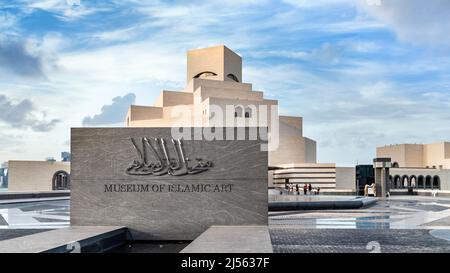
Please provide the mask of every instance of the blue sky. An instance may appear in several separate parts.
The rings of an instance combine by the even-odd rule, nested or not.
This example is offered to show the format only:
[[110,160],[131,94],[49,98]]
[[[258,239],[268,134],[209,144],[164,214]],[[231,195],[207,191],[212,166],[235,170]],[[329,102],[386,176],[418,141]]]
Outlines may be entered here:
[[171,90],[183,89],[185,82],[185,50],[223,43],[244,57],[243,81],[253,83],[255,89],[264,91],[267,98],[279,99],[280,114],[304,116],[304,135],[318,141],[318,162],[335,162],[341,165],[372,162],[376,146],[398,143],[417,143],[450,140],[450,18],[450,0],[361,0],[211,1],[137,1],[30,0],[14,1],[0,0],[0,162],[12,159],[43,159],[49,156],[59,157],[60,151],[69,150],[70,128],[86,125],[111,126],[122,122],[127,106],[131,103],[151,105],[162,89]]

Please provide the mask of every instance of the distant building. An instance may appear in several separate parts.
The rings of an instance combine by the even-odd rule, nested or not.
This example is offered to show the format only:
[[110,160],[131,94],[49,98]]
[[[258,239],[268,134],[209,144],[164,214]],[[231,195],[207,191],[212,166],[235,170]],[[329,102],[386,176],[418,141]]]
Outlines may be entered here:
[[7,175],[6,179],[8,191],[21,192],[65,190],[70,190],[70,152],[61,152],[61,162],[56,161],[55,157],[48,157],[43,161],[12,160],[4,163],[4,166],[8,167]]
[[450,142],[438,142],[440,143],[426,144],[400,144],[377,147],[376,152],[377,157],[389,157],[392,161],[393,167],[412,168],[422,168],[445,169],[450,169]]
[[9,161],[8,176],[8,191],[15,192],[45,191],[62,190],[70,190],[70,163],[68,162],[47,161]]
[[61,162],[56,161],[55,157],[49,157],[44,160],[46,161],[33,161],[17,160],[9,161],[6,166],[8,166],[8,171],[6,179],[6,184],[8,188],[8,191],[20,192],[41,191],[70,190],[70,164],[71,154],[68,152],[61,152]]
[[439,191],[441,194],[450,195],[450,142],[441,142],[430,144],[400,144],[378,147],[376,150],[377,157],[386,157],[391,158],[392,164],[390,171],[390,187],[393,192],[399,191],[403,191],[407,189],[415,189],[416,192]]

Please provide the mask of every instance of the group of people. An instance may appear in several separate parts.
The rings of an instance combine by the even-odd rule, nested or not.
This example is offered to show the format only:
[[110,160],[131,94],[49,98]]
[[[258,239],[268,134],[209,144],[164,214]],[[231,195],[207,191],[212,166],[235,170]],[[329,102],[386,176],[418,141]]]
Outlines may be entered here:
[[[304,196],[305,195],[310,194],[318,195],[320,192],[320,187],[314,188],[313,188],[311,184],[304,184],[303,189]],[[296,192],[299,196],[300,192],[300,189],[299,184],[294,184],[296,185],[290,184],[286,184],[286,190],[288,190],[288,194],[292,192],[292,193]],[[282,192],[279,193],[282,194]]]

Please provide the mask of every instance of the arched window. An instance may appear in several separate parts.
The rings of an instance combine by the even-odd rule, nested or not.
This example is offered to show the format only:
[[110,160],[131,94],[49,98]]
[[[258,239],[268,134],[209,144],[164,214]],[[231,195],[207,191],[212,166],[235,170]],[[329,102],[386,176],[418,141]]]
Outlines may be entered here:
[[228,78],[236,82],[239,82],[239,79],[233,74],[228,74],[227,77]]
[[66,171],[60,170],[61,171],[57,171],[53,176],[52,183],[52,189],[55,190],[69,190],[70,188],[70,176]]
[[245,112],[245,118],[251,118],[252,114],[252,109],[248,107],[246,107]]
[[427,189],[431,189],[432,187],[432,178],[431,176],[427,176],[425,180],[425,188]]
[[243,115],[243,110],[242,106],[236,106],[235,109],[235,117],[242,117]]
[[401,177],[397,175],[397,176],[394,177],[394,188],[398,189],[399,188],[401,187]]
[[407,177],[406,175],[402,177],[402,182],[401,187],[403,188],[407,188],[409,183],[408,175]]
[[410,177],[409,180],[410,181],[409,186],[415,188],[416,188],[417,184],[417,180],[416,175],[415,177],[414,175]]
[[435,189],[439,189],[440,191],[440,180],[439,176],[434,176],[433,179],[432,188]]
[[217,76],[217,74],[213,72],[209,71],[206,71],[202,72],[194,76],[194,78],[207,78],[213,76]]
[[425,188],[424,178],[425,177],[421,175],[418,177],[418,181],[417,186],[419,188],[423,188],[421,189]]
[[399,168],[399,166],[398,162],[394,162],[392,165],[392,168]]

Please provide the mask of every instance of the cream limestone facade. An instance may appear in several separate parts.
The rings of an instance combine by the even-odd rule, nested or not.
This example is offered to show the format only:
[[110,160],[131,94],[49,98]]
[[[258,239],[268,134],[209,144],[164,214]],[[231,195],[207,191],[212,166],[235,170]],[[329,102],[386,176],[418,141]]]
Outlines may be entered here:
[[390,157],[394,166],[402,168],[425,168],[446,169],[450,169],[450,142],[439,142],[441,143],[425,144],[404,144],[392,145],[381,147],[377,147],[376,151],[377,157]]
[[420,194],[429,194],[433,191],[439,191],[439,195],[450,195],[450,142],[441,142],[430,144],[402,144],[379,147],[376,149],[377,157],[390,157],[394,167],[390,169],[390,187],[392,192],[400,191],[404,191],[409,188],[412,188]]
[[423,191],[438,190],[442,193],[447,193],[447,195],[450,195],[450,169],[443,169],[421,168],[390,168],[390,175],[389,179],[391,184],[390,186],[391,190],[403,190],[411,187],[418,191]]
[[311,184],[313,188],[320,188],[323,192],[323,190],[336,189],[336,168],[335,164],[319,164],[303,163],[301,164],[284,164],[279,166],[279,169],[273,171],[273,183],[275,187],[282,187],[286,184],[299,184],[301,187],[305,184]]
[[333,163],[298,163],[296,164],[287,164],[279,165],[277,169],[269,171],[269,187],[283,187],[287,184],[293,185],[298,184],[302,186],[305,184],[311,184],[313,188],[317,189],[318,187],[323,192],[349,192],[351,193],[355,191],[355,183],[356,175],[354,167],[338,167]]
[[162,91],[153,106],[143,106],[131,105],[126,116],[126,127],[214,127],[253,126],[268,127],[269,135],[269,140],[277,149],[269,150],[269,166],[277,166],[285,164],[316,163],[316,142],[303,136],[303,121],[301,117],[283,116],[278,116],[278,100],[265,99],[262,91],[253,90],[252,84],[242,82],[242,58],[225,46],[221,45],[207,48],[192,50],[187,52],[187,76],[186,87],[181,91]]
[[8,164],[8,191],[13,192],[29,192],[50,191],[54,190],[53,179],[55,174],[59,171],[63,171],[69,174],[70,172],[70,162],[35,161],[9,161]]

